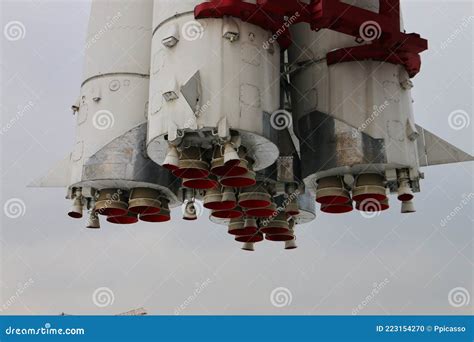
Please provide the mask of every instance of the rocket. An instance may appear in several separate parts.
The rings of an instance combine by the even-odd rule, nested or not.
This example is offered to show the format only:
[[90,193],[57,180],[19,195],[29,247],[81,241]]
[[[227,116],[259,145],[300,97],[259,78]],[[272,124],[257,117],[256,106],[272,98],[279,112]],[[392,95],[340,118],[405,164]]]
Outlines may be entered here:
[[65,187],[72,206],[68,215],[76,220],[86,216],[86,228],[99,229],[101,218],[112,224],[133,224],[139,221],[157,224],[171,220],[171,209],[180,206],[185,220],[196,220],[201,205],[210,211],[210,221],[227,226],[229,235],[251,252],[261,241],[284,242],[287,250],[296,248],[297,225],[314,221],[317,209],[326,214],[344,214],[352,211],[375,212],[388,210],[393,200],[400,202],[402,214],[415,212],[414,195],[421,191],[422,167],[473,160],[472,156],[458,149],[415,123],[411,91],[414,77],[421,71],[421,53],[428,49],[428,42],[418,34],[404,32],[399,0],[355,0],[348,2],[333,0],[214,0],[210,1],[194,0],[93,0],[85,51],[85,71],[78,100],[72,107],[76,122],[75,146],[72,152],[46,175],[33,182],[37,187]]

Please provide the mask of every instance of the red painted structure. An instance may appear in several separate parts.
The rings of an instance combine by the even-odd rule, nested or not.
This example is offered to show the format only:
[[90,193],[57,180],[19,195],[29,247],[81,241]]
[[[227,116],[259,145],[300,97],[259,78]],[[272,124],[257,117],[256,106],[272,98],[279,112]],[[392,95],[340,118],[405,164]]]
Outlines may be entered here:
[[[241,0],[211,0],[195,7],[195,19],[210,18],[221,18],[225,16],[232,16],[261,27],[274,33],[275,39],[284,50],[291,45],[291,38],[289,27],[294,24],[302,22],[308,23],[313,30],[328,29],[353,36],[362,45],[331,51],[327,56],[328,65],[351,61],[365,60],[370,59],[404,66],[410,76],[413,77],[420,71],[421,65],[420,53],[428,49],[428,42],[415,33],[408,34],[400,31],[400,0],[380,0],[380,9],[377,13],[344,3],[338,0],[311,0],[310,4],[305,4],[298,0],[257,0],[256,4],[247,3]],[[376,30],[374,38],[369,40],[363,35],[362,30],[366,24],[372,24],[372,28]]]

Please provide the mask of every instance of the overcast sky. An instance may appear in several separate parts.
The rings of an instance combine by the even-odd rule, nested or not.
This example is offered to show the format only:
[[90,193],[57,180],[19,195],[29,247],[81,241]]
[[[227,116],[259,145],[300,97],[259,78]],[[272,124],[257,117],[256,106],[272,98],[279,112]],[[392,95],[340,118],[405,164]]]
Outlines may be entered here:
[[[71,203],[64,199],[65,189],[33,189],[25,187],[73,149],[75,122],[69,107],[77,98],[82,78],[84,45],[90,7],[90,1],[2,1],[1,73],[1,163],[1,208],[11,199],[20,199],[26,206],[17,219],[1,211],[0,314],[112,314],[143,306],[152,314],[227,314],[350,314],[360,305],[359,314],[473,314],[472,302],[450,303],[449,294],[457,291],[463,297],[473,296],[473,163],[426,168],[421,193],[416,196],[417,214],[402,216],[394,198],[392,210],[372,219],[366,219],[357,212],[341,216],[319,215],[316,221],[297,228],[299,249],[285,252],[282,245],[266,242],[257,246],[256,253],[246,253],[227,235],[226,228],[208,222],[206,212],[197,224],[181,221],[178,208],[171,223],[156,225],[141,223],[128,227],[104,224],[100,231],[90,231],[83,228],[83,222],[70,219],[65,215]],[[424,53],[422,71],[414,80],[415,116],[419,124],[473,155],[473,123],[458,131],[448,126],[448,116],[455,111],[463,111],[472,122],[473,108],[473,1],[422,1],[404,0],[402,4],[407,31],[419,33],[430,40],[430,50]],[[23,35],[17,40],[7,39],[4,27],[14,21],[20,22]],[[93,293],[106,287],[111,299],[104,308],[93,302]],[[270,300],[273,290],[283,287],[288,299],[281,308]],[[454,210],[458,212],[445,226],[442,220]],[[373,296],[375,283],[379,293]]]

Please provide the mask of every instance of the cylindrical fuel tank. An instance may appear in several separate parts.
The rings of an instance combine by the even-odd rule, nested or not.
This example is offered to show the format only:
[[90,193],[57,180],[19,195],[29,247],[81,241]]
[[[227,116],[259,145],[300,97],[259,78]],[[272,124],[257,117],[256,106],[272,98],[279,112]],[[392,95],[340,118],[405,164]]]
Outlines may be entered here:
[[[414,122],[411,92],[412,82],[403,66],[371,60],[349,62],[327,65],[326,56],[332,50],[371,43],[370,37],[359,43],[354,37],[325,29],[315,32],[307,24],[297,24],[292,29],[294,43],[289,52],[289,60],[292,65],[301,67],[291,75],[294,127],[300,140],[303,178],[308,185],[314,185],[316,180],[323,177],[338,175],[368,173],[385,173],[389,170],[408,169],[413,181],[418,182],[418,157],[416,140],[417,134]],[[354,0],[345,2],[375,12],[379,11],[379,0]],[[377,33],[377,23],[364,23],[373,26],[364,29]]]
[[148,133],[148,154],[156,163],[163,164],[169,144],[184,146],[197,146],[208,149],[220,141],[227,140],[232,136],[240,136],[241,144],[246,147],[249,157],[255,160],[254,169],[259,170],[271,165],[278,156],[278,149],[268,138],[271,128],[269,116],[279,108],[280,64],[280,49],[277,43],[268,44],[272,33],[258,26],[230,17],[219,19],[212,18],[195,20],[193,10],[203,0],[184,1],[154,0],[154,9],[151,65],[149,122]]
[[85,50],[85,71],[79,99],[74,108],[77,118],[76,143],[71,159],[71,188],[89,188],[97,190],[113,188],[126,190],[138,187],[149,187],[162,190],[173,200],[174,196],[173,191],[175,179],[168,172],[152,162],[146,154],[146,128],[149,86],[149,74],[152,28],[152,0],[133,1],[123,0],[98,0],[92,2],[90,19]]

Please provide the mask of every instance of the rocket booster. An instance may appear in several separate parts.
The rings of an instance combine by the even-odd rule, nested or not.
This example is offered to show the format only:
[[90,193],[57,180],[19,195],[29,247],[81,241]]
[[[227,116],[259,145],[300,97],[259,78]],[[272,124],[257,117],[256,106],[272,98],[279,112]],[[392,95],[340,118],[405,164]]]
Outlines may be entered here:
[[[403,213],[414,212],[414,195],[419,192],[423,166],[474,160],[470,156],[415,124],[411,93],[412,79],[421,69],[421,53],[427,49],[427,41],[418,35],[404,33],[398,0],[310,1],[237,1],[93,0],[85,53],[85,72],[79,98],[73,106],[76,122],[76,138],[74,150],[46,176],[34,182],[34,186],[67,188],[67,197],[73,201],[69,216],[80,219],[88,211],[87,228],[100,228],[99,217],[113,224],[131,224],[141,221],[155,224],[171,220],[171,209],[181,205],[184,220],[196,220],[203,208],[209,209],[211,222],[228,226],[228,233],[249,252],[262,240],[284,242],[287,250],[296,248],[297,225],[314,221],[317,203],[323,213],[340,214],[356,210],[373,212],[390,209],[389,194],[394,194],[401,203]],[[430,148],[435,143],[444,147],[449,153]]]

